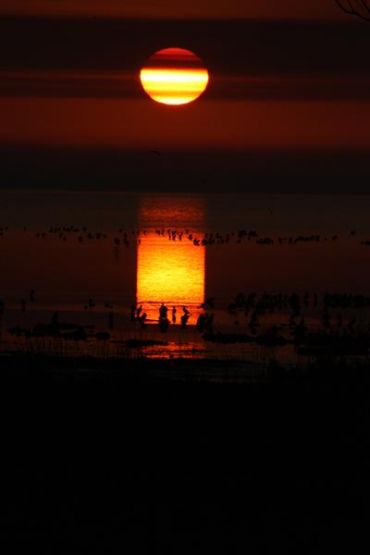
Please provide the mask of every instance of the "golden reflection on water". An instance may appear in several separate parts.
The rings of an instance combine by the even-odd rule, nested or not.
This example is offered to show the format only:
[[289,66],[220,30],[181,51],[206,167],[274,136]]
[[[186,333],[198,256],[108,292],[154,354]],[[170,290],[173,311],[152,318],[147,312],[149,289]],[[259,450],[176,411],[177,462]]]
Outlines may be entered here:
[[177,309],[177,322],[179,322],[182,312],[182,307],[187,306],[191,313],[189,323],[196,321],[197,307],[204,302],[205,274],[205,246],[196,247],[187,239],[173,241],[153,233],[147,233],[142,239],[138,248],[137,269],[137,296],[138,304],[142,304],[150,320],[158,320],[159,305],[164,302],[171,311],[174,305]]
[[[168,317],[172,319],[172,308],[177,307],[176,320],[179,324],[183,312],[182,307],[186,306],[190,312],[189,324],[195,323],[199,312],[199,305],[204,302],[205,286],[205,247],[201,245],[195,246],[188,236],[192,231],[184,232],[181,241],[177,233],[174,240],[169,238],[166,232],[162,235],[152,229],[141,235],[137,256],[137,301],[147,314],[149,321],[158,322],[159,308],[162,302],[169,308]],[[169,206],[167,198],[164,202],[160,199],[150,199],[141,206],[140,215],[140,224],[145,228],[150,228],[152,223],[158,223],[159,213],[165,229],[184,230],[189,222],[197,227],[196,236],[201,237],[200,228],[204,218],[203,206],[198,202],[191,199],[177,199]]]

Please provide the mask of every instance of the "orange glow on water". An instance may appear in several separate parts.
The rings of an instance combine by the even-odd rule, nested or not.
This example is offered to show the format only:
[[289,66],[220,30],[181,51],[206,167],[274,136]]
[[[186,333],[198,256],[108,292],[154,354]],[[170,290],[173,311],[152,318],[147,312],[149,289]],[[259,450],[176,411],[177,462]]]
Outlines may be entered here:
[[177,309],[177,323],[179,323],[184,305],[190,310],[190,316],[189,323],[195,323],[197,315],[197,307],[204,302],[205,278],[205,246],[195,247],[192,242],[185,239],[181,241],[171,241],[166,237],[159,236],[155,233],[148,233],[142,237],[138,247],[137,268],[137,296],[138,304],[142,304],[149,320],[158,321],[158,312],[160,304],[164,302],[169,309],[168,316],[171,320],[171,310],[174,305]]
[[190,103],[199,97],[206,90],[209,80],[209,75],[207,69],[203,67],[200,59],[190,51],[184,49],[174,48],[168,48],[160,51],[154,54],[149,60],[147,65],[140,71],[140,80],[144,90],[151,98],[157,102],[169,105],[180,105]]

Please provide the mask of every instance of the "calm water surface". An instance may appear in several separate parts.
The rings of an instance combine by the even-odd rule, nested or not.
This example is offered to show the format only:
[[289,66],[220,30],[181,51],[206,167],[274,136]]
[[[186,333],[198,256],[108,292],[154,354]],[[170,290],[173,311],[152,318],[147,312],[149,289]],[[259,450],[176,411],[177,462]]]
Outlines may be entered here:
[[[246,333],[250,314],[229,307],[238,292],[277,295],[296,293],[301,296],[310,295],[302,315],[310,326],[318,326],[320,321],[320,300],[325,292],[370,295],[370,247],[365,244],[370,238],[370,197],[302,195],[142,195],[96,192],[52,192],[1,191],[0,196],[0,297],[3,301],[2,320],[2,344],[15,343],[8,332],[13,326],[31,330],[37,322],[48,322],[56,310],[61,320],[79,323],[95,331],[109,330],[115,341],[137,337],[144,338],[156,336],[159,305],[165,303],[172,322],[172,308],[176,307],[176,322],[165,336],[159,337],[170,345],[148,348],[150,356],[176,355],[209,356],[221,348],[204,343],[192,326],[203,311],[202,304],[208,299],[214,299],[206,309],[212,311],[216,331]],[[259,322],[261,329],[272,325],[287,326],[287,309],[270,310]],[[145,330],[130,320],[130,307],[136,303],[147,315]],[[356,325],[368,326],[368,309],[356,311]],[[179,325],[184,305],[190,313],[189,326],[183,331]],[[234,354],[247,358],[256,347],[239,345]],[[350,319],[354,316],[348,310],[343,318]],[[230,356],[230,349],[223,356]]]

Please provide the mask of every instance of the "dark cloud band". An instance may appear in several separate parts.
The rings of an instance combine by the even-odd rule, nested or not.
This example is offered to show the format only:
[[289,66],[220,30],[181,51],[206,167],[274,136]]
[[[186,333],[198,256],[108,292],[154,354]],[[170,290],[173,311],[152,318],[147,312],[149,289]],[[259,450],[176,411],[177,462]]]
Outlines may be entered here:
[[[239,76],[231,75],[211,75],[210,85],[205,94],[205,99],[248,100],[370,100],[370,75],[359,75],[355,76],[337,75],[324,76],[318,73],[305,75],[300,74],[292,75],[244,75]],[[36,71],[32,72],[12,71],[0,72],[0,97],[34,97],[57,98],[141,98],[144,94],[140,85],[138,72],[129,72],[109,71],[105,72],[73,71]]]
[[133,72],[143,65],[150,55],[163,48],[173,45],[190,49],[198,54],[212,73],[221,75],[278,74],[321,72],[327,74],[350,73],[369,73],[368,54],[370,47],[369,26],[351,22],[334,23],[279,21],[175,21],[45,18],[1,18],[0,23],[0,68],[4,70],[115,70]]

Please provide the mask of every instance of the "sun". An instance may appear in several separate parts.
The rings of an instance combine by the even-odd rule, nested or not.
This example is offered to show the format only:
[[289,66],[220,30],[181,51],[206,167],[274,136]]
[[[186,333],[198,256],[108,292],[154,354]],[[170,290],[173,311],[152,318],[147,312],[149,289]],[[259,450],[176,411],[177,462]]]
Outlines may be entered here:
[[140,71],[140,81],[145,92],[155,101],[163,104],[175,106],[187,104],[197,99],[206,90],[209,80],[209,73],[198,56],[191,51],[183,48],[172,47],[160,50],[151,56],[146,64]]

